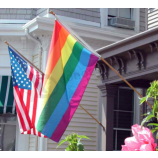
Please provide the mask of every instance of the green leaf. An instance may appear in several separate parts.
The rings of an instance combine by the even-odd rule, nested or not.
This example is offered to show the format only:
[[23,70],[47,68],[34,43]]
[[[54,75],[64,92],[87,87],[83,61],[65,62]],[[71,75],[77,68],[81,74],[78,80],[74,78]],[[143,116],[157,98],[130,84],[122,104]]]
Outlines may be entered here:
[[141,104],[146,101],[147,97],[143,97],[142,99],[141,97],[140,104]]
[[69,151],[70,150],[69,147],[69,145],[65,150],[65,151]]
[[56,148],[57,148],[65,142],[68,140],[66,138],[60,142]]
[[81,138],[90,139],[90,138],[84,135],[77,135],[77,137]]
[[153,134],[156,130],[155,129],[151,129],[151,131]]
[[150,123],[146,126],[152,126],[150,125],[154,126],[158,126],[158,123]]
[[84,147],[82,143],[78,143],[77,145],[78,149],[78,151],[84,151]]
[[158,133],[157,131],[156,138],[157,140],[158,138]]
[[145,123],[146,122],[153,117],[156,117],[152,114],[148,116],[142,120],[141,125],[141,129],[142,127]]
[[158,100],[155,100],[154,102],[153,113],[157,113],[158,111]]

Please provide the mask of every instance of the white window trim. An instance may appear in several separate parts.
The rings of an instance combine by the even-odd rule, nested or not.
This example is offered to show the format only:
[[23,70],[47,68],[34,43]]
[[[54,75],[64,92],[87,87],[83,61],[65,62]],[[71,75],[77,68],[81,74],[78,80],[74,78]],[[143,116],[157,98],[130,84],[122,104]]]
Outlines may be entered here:
[[[135,22],[135,27],[134,32],[139,33],[140,29],[140,8],[132,8],[132,12],[130,13],[132,13],[131,20],[134,20]],[[100,8],[100,18],[101,28],[105,28],[109,27],[109,28],[112,26],[108,26],[108,8]]]

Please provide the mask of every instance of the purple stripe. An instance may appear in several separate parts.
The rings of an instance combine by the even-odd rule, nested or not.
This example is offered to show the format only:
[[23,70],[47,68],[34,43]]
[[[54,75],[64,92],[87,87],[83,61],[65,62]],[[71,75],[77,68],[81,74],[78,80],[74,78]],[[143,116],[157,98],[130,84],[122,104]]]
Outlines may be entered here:
[[73,96],[69,104],[69,106],[67,110],[63,116],[61,120],[51,137],[51,139],[57,142],[59,142],[59,141],[61,137],[65,131],[78,106],[85,90],[86,88],[90,78],[95,66],[97,61],[98,61],[98,57],[97,57],[92,54],[91,55],[91,56],[86,70],[82,79]]

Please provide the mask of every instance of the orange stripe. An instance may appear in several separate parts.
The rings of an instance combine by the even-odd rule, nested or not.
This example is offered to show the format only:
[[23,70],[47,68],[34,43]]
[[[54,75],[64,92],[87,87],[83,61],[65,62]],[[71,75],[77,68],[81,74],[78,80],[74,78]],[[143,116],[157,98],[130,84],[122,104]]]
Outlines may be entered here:
[[45,73],[46,75],[44,83],[44,87],[46,83],[48,78],[49,78],[49,76],[54,68],[58,61],[61,56],[61,51],[66,41],[69,34],[69,33],[63,26],[59,33],[59,37],[51,53],[51,55],[50,53],[47,61],[46,73]]
[[62,27],[62,26],[56,19],[55,21],[53,33],[51,40],[49,51],[48,55],[48,59],[49,59],[49,55],[50,55],[53,49],[53,48],[55,45],[59,37],[59,33]]

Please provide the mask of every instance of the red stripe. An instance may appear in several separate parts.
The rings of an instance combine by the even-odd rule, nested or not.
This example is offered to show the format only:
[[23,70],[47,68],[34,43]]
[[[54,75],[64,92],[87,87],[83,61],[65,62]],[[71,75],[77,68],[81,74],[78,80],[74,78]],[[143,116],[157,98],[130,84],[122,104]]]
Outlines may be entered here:
[[36,114],[37,106],[38,94],[36,88],[34,86],[35,90],[35,94],[34,99],[33,109],[32,118],[32,122],[34,126],[33,130],[34,132],[34,134],[36,134],[35,125]]
[[57,41],[59,37],[59,33],[62,27],[60,23],[56,20],[55,21],[54,28],[52,38],[51,39],[49,51],[47,60],[48,62],[49,56],[51,53],[53,49],[53,48]]
[[36,89],[38,89],[39,81],[39,72],[35,70],[36,72],[36,80],[34,86],[35,84]]
[[20,89],[20,93],[23,99],[24,95],[24,89]]
[[32,81],[33,76],[34,72],[32,67],[30,65],[30,70],[29,79]]
[[29,113],[30,108],[30,104],[31,94],[31,90],[29,90],[27,91],[27,95],[26,108]]
[[23,130],[23,131],[27,131],[23,118],[20,111],[16,102],[16,98],[15,97],[15,102],[17,114],[18,114],[21,126]]
[[20,94],[18,87],[19,86],[16,86],[14,87],[17,94],[18,95],[21,106],[25,114],[28,124],[31,129],[32,125],[32,124],[27,110],[23,101],[23,99]]
[[38,131],[38,136],[41,137],[41,133],[39,132]]
[[41,95],[43,87],[44,75],[42,75],[42,84],[40,94]]

